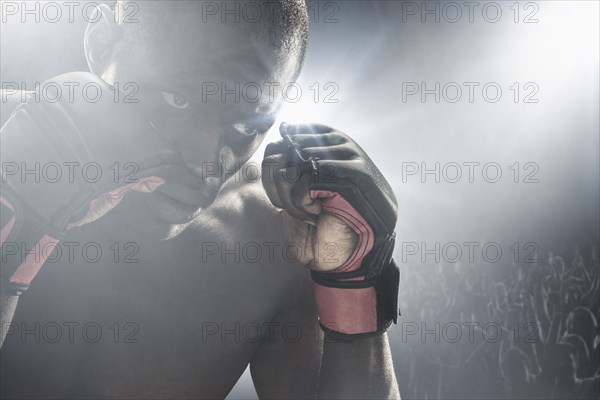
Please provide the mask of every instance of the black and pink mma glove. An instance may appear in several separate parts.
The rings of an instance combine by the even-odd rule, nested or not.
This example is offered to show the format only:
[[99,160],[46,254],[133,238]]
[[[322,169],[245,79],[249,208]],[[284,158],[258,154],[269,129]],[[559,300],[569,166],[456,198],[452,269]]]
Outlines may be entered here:
[[[263,164],[263,184],[272,203],[277,207],[285,209],[291,216],[308,221],[313,217],[298,207],[291,196],[285,195],[292,190],[280,189],[294,184],[290,178],[290,166],[301,173],[296,181],[300,181],[305,174],[310,175],[308,187],[311,199],[320,199],[323,212],[333,214],[354,230],[358,239],[357,247],[345,263],[332,271],[324,272],[311,270],[320,324],[328,339],[347,341],[377,335],[386,331],[392,323],[397,323],[398,310],[399,269],[392,258],[395,239],[394,231],[397,219],[397,202],[391,187],[364,151],[347,135],[322,125],[283,125],[279,128],[284,142],[267,147]],[[271,185],[264,185],[266,172],[276,162],[280,169],[271,176],[279,190],[275,195]],[[296,140],[295,135],[301,135],[302,140]]]
[[62,88],[76,87],[75,93],[82,93],[82,88],[92,88],[90,98],[69,97],[66,88],[58,101],[35,97],[18,107],[0,131],[1,147],[0,225],[1,261],[0,278],[3,293],[19,294],[26,290],[56,245],[69,230],[100,218],[118,204],[128,191],[152,192],[173,176],[184,176],[186,169],[180,155],[174,151],[145,118],[140,116],[134,103],[115,102],[115,93],[100,77],[84,72],[75,72],[52,78],[52,84]]

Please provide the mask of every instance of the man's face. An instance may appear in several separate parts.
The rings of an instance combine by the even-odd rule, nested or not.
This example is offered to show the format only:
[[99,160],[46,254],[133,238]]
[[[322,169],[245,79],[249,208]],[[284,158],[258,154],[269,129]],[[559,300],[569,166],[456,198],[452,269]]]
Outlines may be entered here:
[[[272,49],[265,41],[259,41],[242,29],[218,22],[202,23],[193,15],[182,17],[178,26],[167,34],[150,35],[136,42],[118,42],[114,60],[105,72],[124,89],[128,82],[140,91],[133,96],[138,99],[140,110],[157,130],[181,153],[190,172],[189,176],[170,180],[152,194],[131,193],[117,209],[118,218],[125,218],[138,231],[156,238],[169,238],[179,233],[213,201],[225,179],[250,158],[274,122],[276,112],[282,103],[282,87],[293,80],[301,64],[301,54]],[[245,28],[264,29],[259,23]]]

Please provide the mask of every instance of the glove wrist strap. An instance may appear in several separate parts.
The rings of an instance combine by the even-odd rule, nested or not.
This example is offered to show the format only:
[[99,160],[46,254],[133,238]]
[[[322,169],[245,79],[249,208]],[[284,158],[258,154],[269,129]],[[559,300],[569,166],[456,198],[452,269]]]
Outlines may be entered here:
[[34,222],[21,207],[16,199],[5,191],[0,198],[2,210],[2,227],[0,258],[1,265],[0,276],[2,283],[3,295],[5,290],[10,291],[17,295],[26,290],[56,246],[59,242],[62,235],[55,232],[47,234],[53,231],[41,229],[43,224]]
[[399,314],[398,303],[399,269],[392,259],[383,267],[380,275],[368,281],[371,286],[363,287],[366,281],[356,278],[336,282],[331,279],[326,280],[313,278],[327,273],[312,272],[314,288],[321,326],[328,338],[345,341],[377,335],[386,331],[392,323],[396,323]]

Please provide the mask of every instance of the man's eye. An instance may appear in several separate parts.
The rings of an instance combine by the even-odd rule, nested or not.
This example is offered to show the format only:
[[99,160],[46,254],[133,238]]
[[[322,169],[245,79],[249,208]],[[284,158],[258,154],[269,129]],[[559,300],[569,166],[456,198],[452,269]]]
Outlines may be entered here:
[[236,123],[238,124],[234,124],[234,129],[239,133],[246,136],[254,136],[258,134],[258,130],[247,125],[242,123]]
[[178,110],[188,110],[192,109],[191,103],[184,97],[175,93],[165,92],[160,92],[165,102],[170,106]]

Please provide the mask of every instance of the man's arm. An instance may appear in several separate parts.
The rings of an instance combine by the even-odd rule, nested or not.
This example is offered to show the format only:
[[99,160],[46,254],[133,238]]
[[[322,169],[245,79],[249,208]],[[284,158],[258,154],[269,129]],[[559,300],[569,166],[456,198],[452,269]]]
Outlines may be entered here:
[[13,295],[5,294],[4,290],[1,290],[0,299],[0,349],[4,342],[9,326],[12,321],[18,301],[18,295]]
[[[387,334],[356,340],[352,342],[323,342],[323,335],[318,324],[317,314],[313,291],[309,279],[296,283],[296,289],[301,288],[300,301],[288,310],[284,311],[272,321],[273,333],[264,338],[251,363],[251,374],[259,398],[320,398],[324,399],[345,398],[376,399],[399,399],[400,395],[393,367],[391,354]],[[300,327],[301,337],[295,338],[296,327]]]
[[308,399],[315,398],[318,385],[323,346],[323,334],[319,326],[311,279],[307,273],[298,274],[294,273],[284,292],[288,298],[278,300],[283,303],[288,303],[268,325],[272,327],[272,331],[265,335],[250,364],[250,370],[255,388],[260,399]]
[[[10,294],[6,288],[0,286],[0,348],[2,347],[7,333],[8,328],[12,320],[18,301],[18,296]],[[0,104],[0,128],[4,125],[14,110],[21,104],[20,100],[22,96],[17,96],[12,93],[7,93],[3,90],[0,90],[1,103]],[[5,209],[0,216],[0,226],[0,230],[6,232],[7,228],[4,220],[5,218],[7,223],[10,219],[4,215]]]
[[378,336],[361,339],[351,342],[326,342],[324,346],[318,393],[318,398],[327,399],[341,398],[346,399],[350,398],[371,399],[401,399],[393,367],[387,333]]
[[[399,279],[399,270],[392,258],[395,236],[394,231],[397,218],[397,202],[390,186],[366,153],[348,136],[329,127],[318,125],[293,125],[281,124],[280,130],[283,140],[269,145],[265,151],[262,173],[263,187],[273,205],[284,210],[281,214],[284,235],[303,249],[297,262],[310,268],[320,325],[324,332],[325,341],[318,394],[322,398],[399,398],[398,388],[394,376],[389,346],[385,332],[391,324],[396,322],[399,312],[397,302]],[[288,172],[290,164],[302,173],[290,180]]]

